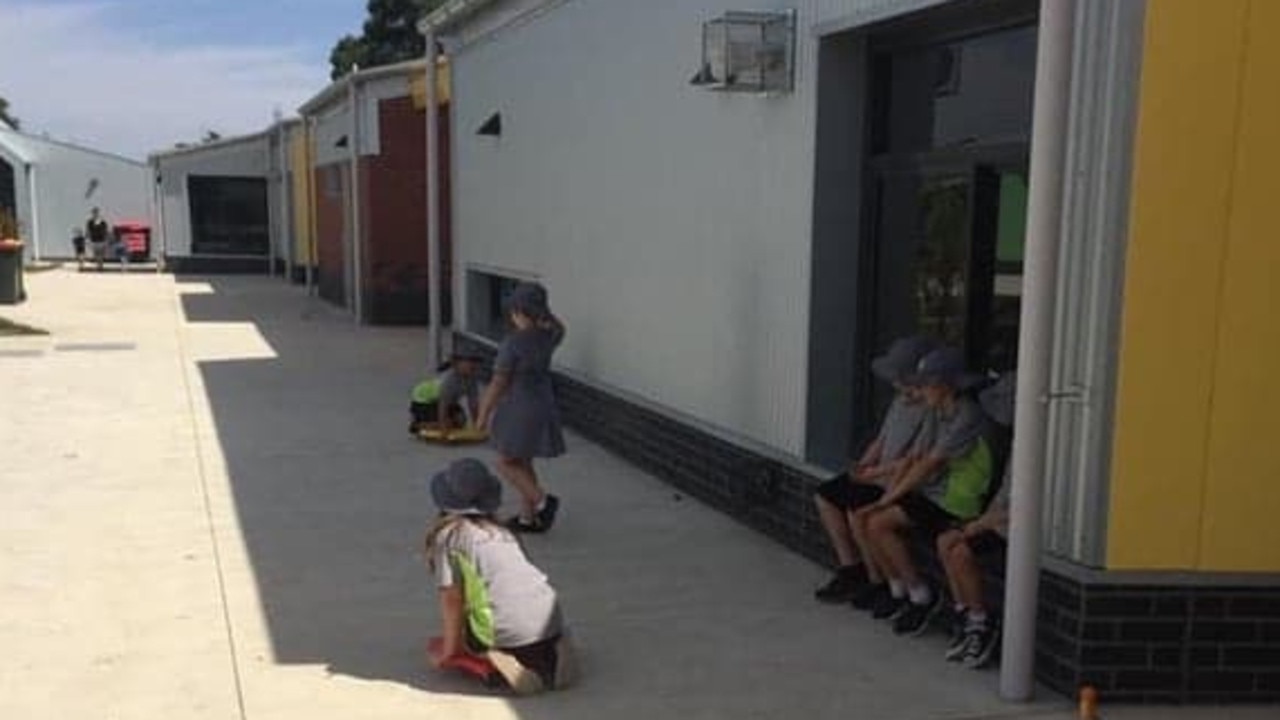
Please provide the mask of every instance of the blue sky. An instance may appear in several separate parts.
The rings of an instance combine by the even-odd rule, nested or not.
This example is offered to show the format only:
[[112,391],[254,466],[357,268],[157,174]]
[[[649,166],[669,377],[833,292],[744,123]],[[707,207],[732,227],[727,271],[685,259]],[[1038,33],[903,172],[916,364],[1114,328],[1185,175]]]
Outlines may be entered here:
[[358,31],[365,14],[365,0],[0,0],[0,95],[7,98],[26,129],[136,157],[215,130],[225,135],[253,131],[268,124],[276,107],[287,114],[328,83],[328,51],[340,35]]

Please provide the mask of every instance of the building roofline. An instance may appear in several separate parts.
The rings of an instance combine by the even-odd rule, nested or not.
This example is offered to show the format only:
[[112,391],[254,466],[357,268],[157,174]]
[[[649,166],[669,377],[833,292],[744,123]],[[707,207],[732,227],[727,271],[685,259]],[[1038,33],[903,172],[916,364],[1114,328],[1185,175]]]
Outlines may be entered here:
[[319,110],[344,96],[344,91],[353,83],[363,83],[379,79],[426,69],[426,58],[421,58],[390,65],[379,66],[350,73],[333,82],[298,108],[299,115],[306,116],[313,115]]
[[[7,127],[0,127],[0,143],[6,135],[13,136],[39,143],[44,143],[93,155],[145,167],[146,163],[138,159],[111,152],[89,147],[68,141],[36,135]],[[39,160],[31,160],[27,154],[16,149],[9,145],[5,145],[14,156],[25,158],[24,162],[31,163]]]
[[417,25],[418,31],[423,34],[444,32],[456,27],[485,8],[500,0],[451,0],[420,20]]
[[177,147],[148,154],[148,163],[158,160],[197,153],[261,140],[268,139],[274,130],[274,124],[272,128],[249,134],[220,139],[212,142],[196,144],[184,147]]

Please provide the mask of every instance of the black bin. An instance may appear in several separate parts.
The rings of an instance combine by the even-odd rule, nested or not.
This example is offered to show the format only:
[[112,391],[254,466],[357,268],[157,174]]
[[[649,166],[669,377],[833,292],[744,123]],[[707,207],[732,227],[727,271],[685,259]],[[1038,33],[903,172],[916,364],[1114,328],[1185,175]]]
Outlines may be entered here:
[[15,241],[0,240],[0,304],[18,304],[25,299],[23,276],[23,243]]

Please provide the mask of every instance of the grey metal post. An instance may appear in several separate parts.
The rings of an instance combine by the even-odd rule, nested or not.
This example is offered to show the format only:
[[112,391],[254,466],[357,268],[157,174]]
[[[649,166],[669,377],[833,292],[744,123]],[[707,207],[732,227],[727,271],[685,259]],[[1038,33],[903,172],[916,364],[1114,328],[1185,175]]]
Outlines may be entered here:
[[361,127],[359,121],[360,114],[358,84],[358,79],[354,72],[349,80],[350,128],[349,140],[350,168],[350,204],[352,236],[352,301],[354,320],[358,325],[364,322],[363,281],[364,250],[360,208],[360,183],[359,160],[360,133]]
[[1034,685],[1034,656],[1041,546],[1042,502],[1054,319],[1054,300],[1061,227],[1067,111],[1071,78],[1071,56],[1076,0],[1043,0],[1040,10],[1030,165],[1030,178],[1021,311],[1016,406],[1012,458],[1010,533],[1004,611],[1004,631],[999,691],[1004,700],[1025,701],[1032,697]]
[[430,31],[425,33],[426,45],[426,76],[425,81],[426,115],[427,208],[428,334],[428,367],[434,368],[439,364],[441,357],[441,318],[442,277],[441,266],[443,255],[441,251],[439,226],[440,204],[439,200],[442,175],[439,159],[436,34]]

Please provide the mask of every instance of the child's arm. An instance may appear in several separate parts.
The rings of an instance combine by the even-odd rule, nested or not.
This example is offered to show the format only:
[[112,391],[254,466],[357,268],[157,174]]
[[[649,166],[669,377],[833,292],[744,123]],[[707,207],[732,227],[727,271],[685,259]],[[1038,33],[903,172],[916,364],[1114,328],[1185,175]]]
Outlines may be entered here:
[[448,659],[466,652],[464,640],[465,604],[461,585],[454,585],[439,588],[438,593],[441,615],[442,642],[439,653],[431,658],[433,665],[438,668]]
[[1007,526],[1009,518],[1008,508],[990,508],[978,518],[965,525],[962,530],[965,537],[972,537],[985,531],[997,531]]
[[935,455],[929,455],[912,462],[903,469],[897,480],[893,483],[891,488],[875,505],[882,507],[887,507],[894,504],[934,476],[947,462],[946,457]]
[[496,404],[507,391],[511,383],[511,376],[509,372],[495,372],[491,380],[487,385],[479,406],[476,423],[478,428],[485,429],[489,427]]
[[874,441],[869,444],[864,451],[861,456],[850,468],[851,474],[855,479],[864,479],[863,476],[877,466],[882,455],[883,449],[883,442],[878,436]]

